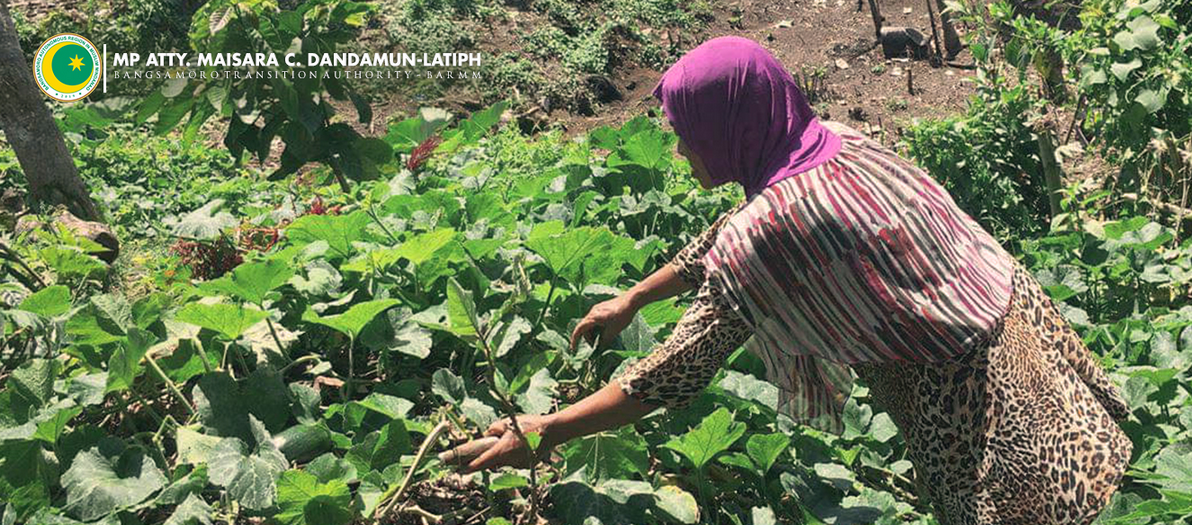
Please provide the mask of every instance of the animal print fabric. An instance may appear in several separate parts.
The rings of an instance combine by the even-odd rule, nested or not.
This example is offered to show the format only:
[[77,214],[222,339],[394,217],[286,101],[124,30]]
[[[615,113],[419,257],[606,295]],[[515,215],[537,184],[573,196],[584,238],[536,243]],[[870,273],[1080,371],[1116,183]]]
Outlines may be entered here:
[[920,495],[932,503],[937,519],[944,525],[993,525],[1088,524],[1096,518],[1120,483],[1132,453],[1132,443],[1116,423],[1127,417],[1128,409],[1119,392],[1050,299],[1026,269],[1016,264],[1011,308],[992,339],[956,361],[941,364],[859,363],[852,367],[868,386],[874,403],[888,411],[905,440]]
[[[876,405],[889,412],[906,443],[919,495],[933,506],[937,520],[943,525],[1063,525],[1092,523],[1118,486],[1132,454],[1132,444],[1117,424],[1130,412],[1119,391],[1029,272],[1015,262],[1011,307],[986,342],[951,362],[918,364],[905,362],[861,363],[851,365]],[[633,364],[617,380],[624,393],[648,403],[673,408],[684,408],[710,382],[727,357],[752,334],[722,297],[724,287],[713,277],[708,277],[700,287],[693,305],[683,316],[672,335],[651,354]],[[692,282],[704,278],[698,255],[707,233],[670,261],[681,277]]]
[[[643,402],[675,409],[686,407],[709,383],[721,367],[725,359],[752,335],[747,325],[737,316],[726,302],[721,284],[715,279],[705,281],[699,289],[693,303],[686,311],[668,339],[647,356],[632,364],[617,380],[623,392]],[[696,270],[688,266],[678,272],[682,276]]]

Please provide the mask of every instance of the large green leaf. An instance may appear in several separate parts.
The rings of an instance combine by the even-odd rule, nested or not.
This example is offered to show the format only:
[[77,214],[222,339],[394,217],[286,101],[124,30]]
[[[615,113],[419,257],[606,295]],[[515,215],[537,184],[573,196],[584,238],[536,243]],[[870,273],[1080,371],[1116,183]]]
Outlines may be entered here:
[[355,304],[344,313],[326,316],[320,316],[312,310],[307,310],[302,317],[302,320],[326,326],[353,338],[357,337],[364,326],[383,311],[399,303],[399,301],[392,299],[378,299]]
[[34,402],[36,406],[41,406],[49,402],[54,393],[53,388],[59,365],[56,361],[45,359],[35,358],[22,363],[17,369],[13,371],[8,381],[8,385],[22,395]]
[[461,286],[454,278],[448,279],[447,300],[448,326],[452,333],[462,337],[468,337],[477,336],[480,330],[480,323],[472,293]]
[[217,372],[206,374],[199,379],[193,391],[193,395],[198,419],[209,434],[225,437],[237,437],[248,443],[252,443],[254,438],[250,422],[255,419],[264,423],[265,427],[273,431],[279,431],[290,418],[290,405],[289,392],[277,371],[260,367],[246,378],[234,380],[227,373]]
[[708,416],[696,427],[682,436],[669,441],[663,445],[680,453],[686,458],[697,468],[701,468],[716,455],[726,450],[742,436],[746,429],[746,425],[735,421],[727,408],[721,407]]
[[85,307],[70,317],[66,324],[67,333],[74,336],[74,343],[98,346],[118,341],[124,337],[127,329],[133,325],[132,306],[122,296],[114,294],[103,294],[92,297]]
[[220,210],[224,203],[223,199],[213,199],[204,206],[178,218],[172,226],[171,233],[176,236],[202,240],[214,239],[220,235],[223,230],[237,224],[237,220],[229,212]]
[[748,454],[763,475],[770,469],[778,458],[788,447],[790,440],[786,435],[779,433],[773,434],[757,434],[750,436],[746,443],[746,450]]
[[143,369],[140,362],[155,341],[153,334],[137,328],[130,328],[127,337],[121,346],[114,351],[108,365],[107,383],[104,390],[104,394],[116,391],[120,391],[130,388]]
[[312,243],[318,241],[324,241],[335,254],[341,257],[348,257],[355,251],[351,243],[362,239],[365,235],[366,227],[372,219],[363,211],[358,211],[347,215],[306,215],[296,220],[285,230],[288,238],[298,243]]
[[544,367],[536,372],[531,378],[527,390],[517,398],[517,402],[528,414],[545,414],[553,409],[557,383],[552,377],[549,368]]
[[288,467],[288,462],[272,443],[262,425],[252,418],[253,432],[258,444],[255,450],[249,455],[249,447],[238,438],[225,438],[212,449],[208,464],[211,483],[225,487],[229,495],[245,507],[252,510],[263,510],[273,506],[277,493],[276,480],[278,475]]
[[397,256],[407,259],[416,264],[422,264],[435,255],[438,251],[457,239],[457,232],[452,229],[439,229],[434,231],[414,236],[403,243],[396,251]]
[[613,284],[622,273],[622,265],[636,258],[634,241],[614,234],[606,228],[588,227],[565,229],[561,222],[554,221],[537,225],[526,242],[527,247],[542,257],[554,274],[576,285],[583,283]]
[[214,509],[199,497],[194,494],[190,494],[182,503],[178,505],[170,516],[163,525],[212,525],[213,521]]
[[242,264],[238,266],[229,274],[215,280],[206,282],[200,285],[200,289],[210,294],[224,294],[233,296],[250,303],[261,305],[269,292],[285,283],[293,276],[294,272],[285,262],[278,260],[269,260],[260,262]]
[[432,377],[432,392],[444,400],[455,406],[463,402],[467,395],[463,379],[450,370],[445,368],[441,368],[434,373]]
[[61,277],[70,279],[81,278],[100,278],[106,271],[108,266],[99,259],[75,247],[56,245],[44,248],[38,251],[38,255]]
[[562,449],[562,453],[568,474],[584,469],[589,479],[596,481],[619,478],[629,478],[646,475],[649,465],[649,457],[646,440],[631,426],[625,426],[615,432],[604,432],[568,442]]
[[69,311],[71,304],[71,298],[69,288],[62,285],[54,285],[42,289],[26,297],[19,305],[19,309],[37,314],[44,317],[55,317]]
[[268,314],[263,311],[238,305],[222,303],[213,304],[191,303],[185,306],[175,314],[175,319],[217,332],[229,341],[237,339],[245,330],[266,318]]
[[312,474],[296,470],[290,470],[282,473],[277,482],[278,497],[277,502],[280,511],[276,516],[277,520],[286,525],[343,525],[351,522],[354,517],[351,507],[351,493],[343,481],[335,478],[323,484]]
[[151,459],[138,447],[129,447],[116,456],[104,456],[97,447],[79,453],[62,477],[62,484],[67,496],[64,511],[84,521],[92,521],[142,502],[165,485],[166,479]]

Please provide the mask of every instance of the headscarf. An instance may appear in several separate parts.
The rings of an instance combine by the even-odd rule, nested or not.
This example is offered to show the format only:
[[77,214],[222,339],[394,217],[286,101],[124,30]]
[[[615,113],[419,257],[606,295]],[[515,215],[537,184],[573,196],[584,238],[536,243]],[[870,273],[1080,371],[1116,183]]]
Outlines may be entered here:
[[714,185],[736,182],[742,185],[748,197],[783,179],[811,169],[825,162],[840,150],[842,140],[820,124],[792,76],[772,55],[756,42],[742,37],[726,36],[709,40],[691,50],[665,72],[652,94],[661,101],[665,115],[679,136],[708,169]]

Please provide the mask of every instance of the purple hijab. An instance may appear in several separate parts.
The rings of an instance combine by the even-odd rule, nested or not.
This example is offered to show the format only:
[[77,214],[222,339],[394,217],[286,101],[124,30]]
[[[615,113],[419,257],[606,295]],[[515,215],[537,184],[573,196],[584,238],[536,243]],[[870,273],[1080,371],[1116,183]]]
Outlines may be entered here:
[[709,40],[690,51],[664,73],[653,93],[661,102],[664,112],[676,132],[707,168],[716,186],[731,182],[740,182],[749,198],[785,178],[810,170],[828,160],[840,150],[840,138],[821,126],[789,72],[765,49],[754,41],[742,37],[725,36]]

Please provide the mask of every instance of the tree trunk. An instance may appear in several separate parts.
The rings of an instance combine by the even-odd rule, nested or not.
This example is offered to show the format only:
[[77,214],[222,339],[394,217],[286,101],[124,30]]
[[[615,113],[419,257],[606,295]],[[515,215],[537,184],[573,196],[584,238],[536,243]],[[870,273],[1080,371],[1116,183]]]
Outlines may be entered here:
[[7,142],[13,148],[28,182],[32,199],[51,204],[64,204],[77,217],[91,221],[100,221],[100,215],[75,167],[62,135],[45,103],[45,98],[35,83],[30,66],[25,61],[6,0],[0,0],[0,122]]

